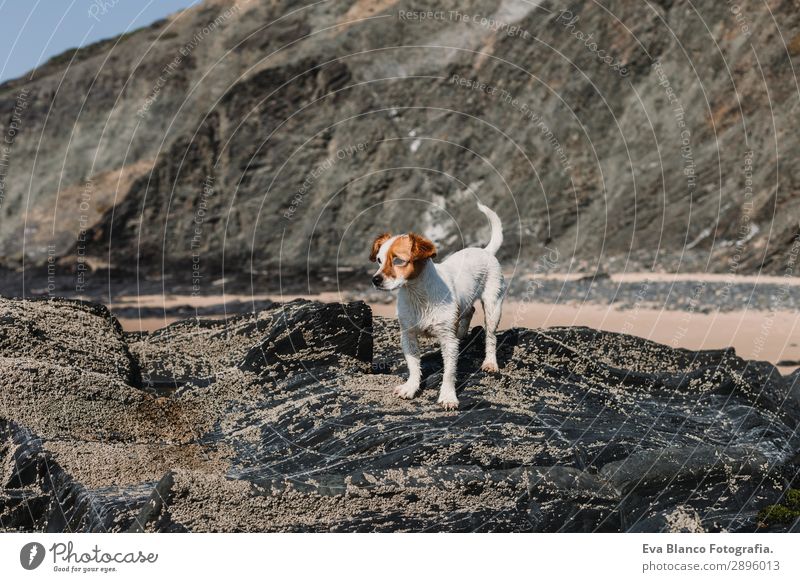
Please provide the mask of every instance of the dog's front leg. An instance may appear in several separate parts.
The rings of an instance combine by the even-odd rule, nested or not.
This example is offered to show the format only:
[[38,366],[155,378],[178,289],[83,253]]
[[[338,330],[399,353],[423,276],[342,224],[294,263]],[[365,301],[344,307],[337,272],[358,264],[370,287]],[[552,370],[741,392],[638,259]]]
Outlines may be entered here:
[[456,375],[457,361],[459,350],[459,342],[457,337],[453,334],[443,334],[440,338],[442,355],[444,367],[442,384],[439,395],[438,402],[447,410],[453,410],[457,409],[459,403],[457,398],[455,385]]
[[403,329],[401,332],[401,343],[409,372],[409,377],[407,381],[394,389],[394,394],[402,398],[409,399],[413,398],[416,393],[419,389],[421,378],[421,367],[417,332]]

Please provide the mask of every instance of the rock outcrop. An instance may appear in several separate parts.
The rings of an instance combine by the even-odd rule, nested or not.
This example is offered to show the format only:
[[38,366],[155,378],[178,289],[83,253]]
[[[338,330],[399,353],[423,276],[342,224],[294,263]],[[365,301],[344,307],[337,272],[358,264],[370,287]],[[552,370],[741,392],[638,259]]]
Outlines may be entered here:
[[500,374],[481,373],[483,331],[477,326],[463,343],[457,376],[461,410],[447,413],[435,404],[442,362],[436,345],[423,344],[424,390],[412,401],[399,400],[390,393],[405,372],[394,320],[374,318],[365,303],[325,304],[298,300],[223,321],[186,320],[149,334],[123,334],[104,307],[67,301],[1,301],[0,314],[0,529],[14,531],[794,531],[800,524],[762,522],[758,511],[778,503],[799,483],[800,372],[784,378],[768,363],[743,361],[730,350],[694,352],[673,349],[638,338],[580,328],[512,329],[499,336]]
[[92,266],[171,276],[170,282],[191,283],[197,258],[204,287],[224,274],[254,273],[275,284],[277,271],[300,273],[364,268],[365,241],[382,230],[415,228],[435,238],[443,253],[485,240],[488,226],[471,201],[477,196],[498,211],[507,226],[502,258],[529,264],[557,249],[562,270],[575,259],[593,269],[615,257],[629,267],[793,274],[799,247],[796,200],[800,185],[796,120],[800,14],[791,0],[732,7],[719,1],[574,3],[481,0],[426,3],[399,1],[352,0],[316,3],[209,0],[152,26],[56,57],[28,77],[0,84],[0,132],[14,138],[4,159],[0,210],[0,263],[8,266],[41,264],[52,256],[68,271],[84,256]]

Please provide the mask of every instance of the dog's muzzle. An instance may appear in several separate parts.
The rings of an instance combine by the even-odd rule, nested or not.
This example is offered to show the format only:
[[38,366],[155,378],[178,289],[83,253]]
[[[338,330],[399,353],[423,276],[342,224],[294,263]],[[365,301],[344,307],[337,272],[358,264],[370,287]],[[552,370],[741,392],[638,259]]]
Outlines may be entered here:
[[380,275],[376,275],[372,277],[372,282],[375,287],[380,288],[382,287],[383,279],[384,278]]

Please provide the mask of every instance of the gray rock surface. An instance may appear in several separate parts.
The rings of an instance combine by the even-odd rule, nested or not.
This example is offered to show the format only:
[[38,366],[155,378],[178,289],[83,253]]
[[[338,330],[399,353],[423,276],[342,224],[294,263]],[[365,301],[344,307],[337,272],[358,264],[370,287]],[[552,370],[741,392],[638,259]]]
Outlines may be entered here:
[[[740,360],[731,350],[694,352],[673,349],[638,338],[580,328],[505,331],[499,338],[500,374],[481,373],[483,334],[476,326],[462,345],[458,374],[460,411],[446,413],[435,403],[442,361],[436,345],[423,344],[424,390],[412,401],[399,400],[390,393],[404,374],[395,321],[373,317],[365,303],[324,304],[299,300],[224,321],[186,320],[150,334],[125,334],[129,347],[109,341],[101,344],[111,362],[131,353],[142,372],[135,382],[123,382],[116,370],[86,371],[91,362],[81,353],[57,354],[32,346],[31,354],[4,353],[0,381],[0,528],[7,531],[746,531],[783,528],[758,524],[758,509],[779,501],[789,487],[798,487],[800,375],[782,377],[770,364]],[[55,338],[57,327],[80,315],[85,326],[117,336],[114,321],[99,307],[75,303],[24,302],[2,299],[0,337],[18,328],[21,310]],[[170,391],[160,390],[152,378],[173,383]]]
[[124,383],[135,385],[140,381],[138,364],[131,354],[119,323],[104,306],[56,298],[33,299],[25,301],[11,301],[0,298],[0,358],[32,358],[45,361],[55,366],[75,367],[85,372],[94,372],[112,377]]

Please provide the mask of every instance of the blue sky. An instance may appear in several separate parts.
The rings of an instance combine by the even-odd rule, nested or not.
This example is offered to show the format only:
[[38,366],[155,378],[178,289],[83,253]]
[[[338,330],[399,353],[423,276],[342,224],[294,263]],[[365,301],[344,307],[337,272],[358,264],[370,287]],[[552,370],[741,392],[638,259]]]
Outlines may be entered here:
[[189,6],[197,4],[200,0],[0,0],[0,82],[22,76],[51,57],[68,49],[87,45],[146,25]]

